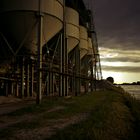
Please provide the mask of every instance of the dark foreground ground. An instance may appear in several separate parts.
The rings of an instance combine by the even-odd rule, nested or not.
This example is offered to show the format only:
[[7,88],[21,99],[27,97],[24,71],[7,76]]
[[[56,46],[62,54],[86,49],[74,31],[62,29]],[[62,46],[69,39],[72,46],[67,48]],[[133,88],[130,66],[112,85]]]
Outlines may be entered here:
[[50,97],[44,98],[41,105],[36,105],[34,100],[25,101],[21,101],[11,102],[7,104],[1,104],[0,107],[1,112],[0,115],[0,140],[140,140],[139,132],[140,134],[140,103],[128,94],[121,89],[115,88],[115,89],[99,91],[84,95],[76,97],[62,98],[54,97]]

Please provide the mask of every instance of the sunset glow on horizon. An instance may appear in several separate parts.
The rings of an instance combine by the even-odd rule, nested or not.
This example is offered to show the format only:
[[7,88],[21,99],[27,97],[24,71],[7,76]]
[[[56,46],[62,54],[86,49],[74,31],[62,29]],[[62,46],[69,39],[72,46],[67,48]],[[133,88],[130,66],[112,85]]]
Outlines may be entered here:
[[107,79],[106,78],[111,76],[112,77],[114,78],[114,83],[120,84],[125,83],[131,83],[140,81],[139,79],[140,75],[139,72],[136,77],[134,77],[134,73],[123,72],[119,72],[107,71],[102,70],[103,78],[103,79]]
[[102,71],[103,79],[105,79],[110,76],[114,78],[115,83],[119,84],[124,83],[131,83],[135,82],[140,81],[140,61],[139,63],[140,57],[140,51],[133,51],[133,54],[132,51],[122,51],[118,50],[101,48],[100,50],[101,60]]

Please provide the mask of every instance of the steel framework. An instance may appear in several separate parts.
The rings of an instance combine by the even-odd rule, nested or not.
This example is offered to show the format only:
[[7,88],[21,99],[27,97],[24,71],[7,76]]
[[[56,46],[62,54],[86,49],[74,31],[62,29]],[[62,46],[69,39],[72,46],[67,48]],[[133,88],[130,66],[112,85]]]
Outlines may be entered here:
[[[41,102],[42,96],[63,96],[74,95],[76,96],[82,93],[87,93],[87,92],[96,90],[96,80],[100,80],[102,78],[100,61],[100,57],[98,49],[97,37],[94,24],[91,10],[87,9],[83,1],[75,0],[63,0],[63,25],[61,30],[56,34],[48,41],[44,45],[42,41],[43,40],[44,24],[44,14],[41,10],[41,0],[39,0],[38,6],[39,8],[37,13],[36,11],[36,21],[32,27],[26,34],[22,41],[20,43],[17,50],[15,52],[12,45],[1,28],[7,28],[0,24],[0,45],[4,52],[0,60],[0,83],[1,89],[3,95],[7,95],[11,94],[20,98],[27,97],[36,97],[36,103],[38,104]],[[81,46],[80,41],[71,49],[73,50],[68,51],[70,36],[67,35],[67,30],[69,23],[66,22],[66,16],[65,12],[67,7],[70,7],[76,14],[75,10],[79,15],[79,25],[86,29],[88,38],[91,39],[91,43],[92,49],[86,50],[85,46],[83,49],[85,53],[84,56],[81,56]],[[30,36],[30,34],[35,27],[36,29],[37,24],[37,37],[38,35],[37,44],[37,53],[34,54],[30,53],[26,53],[26,51],[22,50],[23,47]],[[3,13],[0,11],[0,19]]]

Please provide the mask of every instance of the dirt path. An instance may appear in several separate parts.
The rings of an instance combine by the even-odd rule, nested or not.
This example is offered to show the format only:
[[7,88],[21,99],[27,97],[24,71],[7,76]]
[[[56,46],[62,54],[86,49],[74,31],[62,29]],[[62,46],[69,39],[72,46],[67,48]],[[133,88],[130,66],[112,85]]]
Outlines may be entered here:
[[23,100],[11,97],[10,98],[6,97],[0,97],[0,115],[3,115],[14,111],[19,109],[30,105],[35,103],[35,99],[29,99]]
[[42,140],[50,137],[55,134],[56,134],[56,131],[63,129],[68,126],[72,124],[76,124],[85,119],[86,119],[87,115],[88,114],[80,114],[75,116],[74,116],[64,119],[59,119],[49,120],[46,122],[45,123],[43,127],[41,127],[31,130],[33,131],[21,130],[17,131],[15,135],[10,140],[18,139],[23,140],[28,140],[26,139],[35,140]]
[[[29,122],[38,118],[42,118],[44,113],[49,113],[54,112],[65,108],[62,106],[58,106],[54,108],[52,108],[50,109],[45,112],[42,113],[37,115],[29,114],[25,114],[19,117],[20,116],[13,116],[11,117],[5,114],[4,115],[0,115],[0,130],[7,128],[10,126],[14,125],[21,122]],[[17,108],[13,106],[13,109],[12,106],[11,107],[12,109],[9,109],[8,107],[8,113],[11,112],[13,111],[11,110],[17,109]],[[18,109],[24,107],[25,107],[30,104],[26,104],[22,106],[21,107],[20,105]]]
[[26,139],[35,140],[41,140],[47,138],[48,138],[56,133],[57,130],[63,129],[68,126],[72,124],[75,124],[85,119],[86,119],[88,114],[84,113],[75,115],[69,117],[69,116],[65,118],[60,118],[52,119],[54,118],[46,119],[45,119],[42,125],[36,128],[31,129],[27,129],[21,128],[23,129],[17,128],[16,127],[16,131],[13,131],[12,128],[12,126],[14,130],[15,128],[13,127],[17,124],[21,123],[26,122],[26,123],[39,120],[39,118],[43,118],[44,117],[44,113],[51,113],[59,111],[61,112],[61,110],[65,109],[65,106],[58,106],[44,110],[46,111],[35,115],[33,114],[25,114],[22,116],[9,116],[5,114],[7,114],[14,111],[25,107],[35,103],[35,100],[25,100],[21,101],[14,101],[6,103],[0,104],[0,131],[3,130],[9,129],[14,132],[12,132],[12,136],[11,136],[5,139],[12,140],[18,139],[23,140],[28,140]]

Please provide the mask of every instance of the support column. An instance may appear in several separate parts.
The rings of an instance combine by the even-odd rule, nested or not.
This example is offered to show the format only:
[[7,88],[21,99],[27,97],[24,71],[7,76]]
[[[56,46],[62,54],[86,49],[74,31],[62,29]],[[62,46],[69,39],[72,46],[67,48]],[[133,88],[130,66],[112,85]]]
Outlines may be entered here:
[[15,86],[16,90],[15,89],[16,93],[16,96],[19,97],[19,92],[18,83],[17,81]]
[[21,68],[21,95],[20,95],[22,99],[24,96],[24,81],[25,73],[24,69],[25,71],[24,66],[24,59],[23,57]]
[[63,94],[63,74],[62,76],[63,70],[63,35],[61,32],[60,44],[60,48],[59,52],[60,56],[60,68],[59,81],[59,96],[62,96]]
[[53,73],[51,72],[49,72],[49,84],[48,82],[49,95],[52,95],[53,93]]
[[51,75],[52,81],[52,87],[51,92],[53,96],[54,94],[54,73],[52,71],[52,77]]
[[[67,96],[68,94],[68,56],[67,49],[67,45],[68,41],[67,43],[68,40],[66,36],[66,26],[65,11],[65,5],[64,3],[63,11],[64,15],[63,16],[63,22],[64,20],[63,24],[64,22],[63,27],[63,40],[62,44],[63,42],[62,47],[62,52],[63,50],[62,55],[62,94],[63,96]],[[65,1],[64,2],[65,4]]]
[[14,95],[14,83],[15,82],[11,81],[11,95]]
[[30,96],[33,96],[34,88],[34,65],[32,61],[31,63],[31,73],[30,86]]
[[6,86],[5,84],[6,93],[5,91],[6,95],[7,97],[9,93],[9,92],[8,88],[9,90],[9,83],[10,82],[6,81]]
[[95,78],[94,85],[94,89],[96,92],[96,85],[97,73],[97,61],[96,56],[95,54],[94,67],[94,72]]
[[47,95],[50,95],[50,70],[48,73],[48,77],[47,90]]
[[72,85],[71,83],[72,89],[72,94],[75,94],[76,93],[75,88],[76,87],[75,84],[75,75],[74,71],[75,71],[73,67],[73,70],[71,71],[73,71],[71,79],[72,81]]
[[65,51],[64,54],[64,94],[63,92],[64,96],[68,96],[68,58],[67,47],[67,43],[68,39],[66,37],[65,39],[65,43],[64,48],[65,46],[64,51]]
[[78,45],[75,49],[75,96],[77,96],[80,92],[80,50]]
[[41,11],[41,0],[39,2],[39,14],[38,12],[39,16],[38,14],[39,19],[38,30],[38,51],[37,66],[37,75],[38,73],[37,78],[37,92],[36,103],[39,104],[41,103],[42,97],[42,70],[41,72],[42,66],[42,42],[43,28],[43,13]]
[[93,92],[94,86],[94,78],[93,69],[93,65],[94,63],[92,59],[90,66],[91,76],[91,82],[90,80],[91,86],[90,84],[91,88],[91,92]]
[[26,72],[26,96],[29,97],[29,82],[30,78],[29,80],[30,75],[29,71],[30,71],[29,67],[30,69],[29,64],[30,63],[27,63]]

